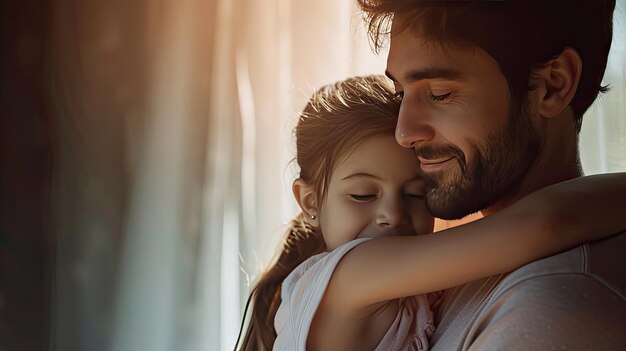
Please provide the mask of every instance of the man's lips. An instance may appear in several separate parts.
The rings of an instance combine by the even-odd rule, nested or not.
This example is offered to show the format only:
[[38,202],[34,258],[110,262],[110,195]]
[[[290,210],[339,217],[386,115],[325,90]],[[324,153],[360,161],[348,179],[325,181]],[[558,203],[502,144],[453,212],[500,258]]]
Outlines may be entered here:
[[453,159],[455,157],[454,156],[446,158],[436,159],[428,159],[418,156],[418,158],[419,162],[423,165],[436,165],[444,163]]

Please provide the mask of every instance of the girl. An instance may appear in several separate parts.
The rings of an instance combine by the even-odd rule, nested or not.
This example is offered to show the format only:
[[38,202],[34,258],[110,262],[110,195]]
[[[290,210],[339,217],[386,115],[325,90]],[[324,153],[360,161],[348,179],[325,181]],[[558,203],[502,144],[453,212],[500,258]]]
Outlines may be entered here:
[[428,350],[428,338],[434,329],[431,310],[436,299],[434,292],[498,273],[508,272],[526,263],[623,229],[626,191],[626,174],[587,177],[555,185],[536,192],[495,214],[474,222],[431,235],[434,219],[424,205],[425,184],[419,176],[419,166],[412,151],[401,147],[395,141],[394,132],[399,103],[383,77],[373,76],[351,79],[323,88],[314,94],[301,115],[295,131],[300,176],[293,184],[294,195],[303,212],[294,220],[277,261],[261,278],[252,291],[253,311],[242,346],[243,350]]

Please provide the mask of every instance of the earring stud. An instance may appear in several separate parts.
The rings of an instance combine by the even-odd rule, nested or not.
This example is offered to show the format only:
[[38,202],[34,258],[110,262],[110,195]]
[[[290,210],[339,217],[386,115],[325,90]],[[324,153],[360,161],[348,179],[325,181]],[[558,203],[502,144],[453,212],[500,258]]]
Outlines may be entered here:
[[317,219],[316,218],[316,215],[312,215],[309,217],[313,220]]

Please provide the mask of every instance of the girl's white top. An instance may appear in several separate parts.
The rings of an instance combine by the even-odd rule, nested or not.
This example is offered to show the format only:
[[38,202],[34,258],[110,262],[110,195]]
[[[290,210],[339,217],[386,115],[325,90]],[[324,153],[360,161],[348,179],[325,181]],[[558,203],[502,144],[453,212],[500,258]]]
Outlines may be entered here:
[[[338,263],[345,254],[355,247],[372,238],[361,238],[349,242],[330,252],[326,252],[312,257],[300,264],[284,281],[282,285],[282,301],[277,312],[274,324],[278,335],[272,350],[299,351],[304,351],[311,323],[333,273]],[[425,294],[401,299],[398,314],[387,332],[375,350],[379,351],[410,350],[429,350],[428,339],[435,330],[432,314]]]

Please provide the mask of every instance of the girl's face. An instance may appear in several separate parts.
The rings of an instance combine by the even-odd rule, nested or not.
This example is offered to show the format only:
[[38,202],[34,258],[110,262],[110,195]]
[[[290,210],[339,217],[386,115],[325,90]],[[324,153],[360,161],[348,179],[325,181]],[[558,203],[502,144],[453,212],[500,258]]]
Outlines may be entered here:
[[419,174],[419,166],[412,150],[401,147],[396,141],[393,135],[382,135],[369,138],[336,165],[329,183],[327,194],[319,212],[319,221],[328,250],[334,249],[354,239],[364,237],[377,237],[391,235],[418,235],[432,232],[434,219],[427,209],[424,201],[425,185]]

